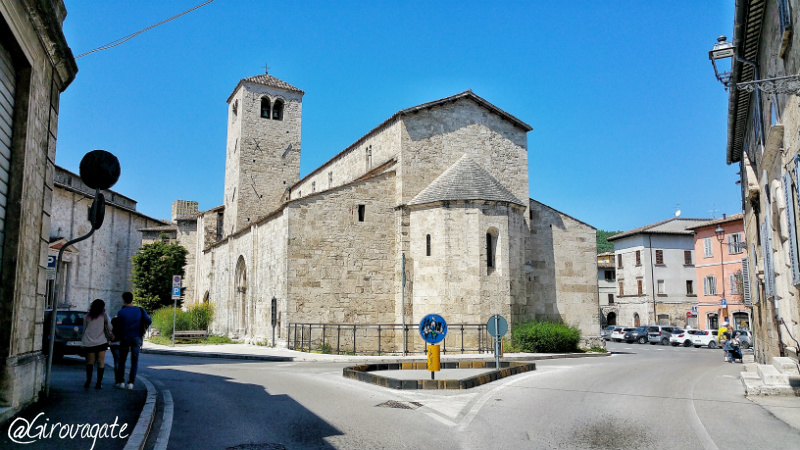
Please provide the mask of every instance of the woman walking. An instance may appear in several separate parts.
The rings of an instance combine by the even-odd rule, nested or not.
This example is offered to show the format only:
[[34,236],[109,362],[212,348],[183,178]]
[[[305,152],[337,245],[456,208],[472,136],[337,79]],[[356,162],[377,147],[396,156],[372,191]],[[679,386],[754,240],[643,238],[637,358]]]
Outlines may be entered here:
[[92,303],[89,311],[84,320],[84,330],[82,338],[82,345],[86,360],[86,381],[83,387],[88,389],[91,383],[94,365],[96,361],[98,366],[97,373],[97,380],[95,385],[95,389],[101,389],[104,369],[105,354],[110,342],[113,338],[109,317],[105,312],[105,305],[104,301],[100,299],[96,299]]

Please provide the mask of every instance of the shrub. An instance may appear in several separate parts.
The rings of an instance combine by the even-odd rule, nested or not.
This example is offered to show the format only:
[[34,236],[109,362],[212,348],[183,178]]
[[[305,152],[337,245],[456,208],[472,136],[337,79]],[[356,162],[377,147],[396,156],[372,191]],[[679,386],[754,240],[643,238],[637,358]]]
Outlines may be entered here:
[[[175,312],[175,329],[180,331],[199,330],[207,330],[213,320],[214,310],[210,303],[192,305],[186,312],[179,309]],[[173,328],[173,307],[164,307],[155,311],[152,315],[152,327],[159,331],[160,336],[171,339]]]
[[542,321],[532,321],[518,324],[513,331],[513,337],[514,345],[519,351],[537,353],[557,353],[574,352],[578,350],[578,346],[581,334],[579,330],[561,323]]

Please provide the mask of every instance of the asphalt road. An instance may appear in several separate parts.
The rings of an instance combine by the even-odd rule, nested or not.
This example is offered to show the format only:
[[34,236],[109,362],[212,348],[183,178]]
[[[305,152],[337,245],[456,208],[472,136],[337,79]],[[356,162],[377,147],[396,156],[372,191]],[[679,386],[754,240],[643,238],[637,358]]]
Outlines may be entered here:
[[169,429],[168,449],[402,449],[672,449],[745,449],[798,448],[800,430],[793,429],[744,397],[739,375],[743,365],[724,363],[722,350],[609,343],[612,357],[539,361],[536,370],[464,391],[397,391],[342,378],[342,363],[249,362],[142,354],[139,369],[175,402],[171,428],[156,424],[155,430]]

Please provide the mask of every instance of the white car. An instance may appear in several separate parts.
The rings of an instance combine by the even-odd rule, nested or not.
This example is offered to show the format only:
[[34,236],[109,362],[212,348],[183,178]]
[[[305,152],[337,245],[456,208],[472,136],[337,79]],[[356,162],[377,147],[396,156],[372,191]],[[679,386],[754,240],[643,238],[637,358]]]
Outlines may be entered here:
[[718,341],[717,343],[718,331],[716,330],[697,330],[694,335],[693,342],[694,347],[697,348],[704,346],[713,349],[718,348]]
[[612,333],[611,336],[611,340],[615,341],[616,342],[621,342],[624,340],[625,334],[626,333],[634,330],[634,328],[628,327],[616,327]]
[[689,347],[693,345],[693,341],[695,333],[699,330],[690,330],[674,329],[670,337],[670,344],[673,346],[683,345],[681,346]]

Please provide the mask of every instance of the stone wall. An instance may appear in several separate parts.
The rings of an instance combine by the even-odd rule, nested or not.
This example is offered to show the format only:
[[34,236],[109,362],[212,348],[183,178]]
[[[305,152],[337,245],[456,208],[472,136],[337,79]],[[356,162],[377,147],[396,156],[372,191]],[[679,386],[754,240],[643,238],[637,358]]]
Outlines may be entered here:
[[4,238],[0,277],[0,418],[3,422],[25,405],[36,400],[43,385],[45,362],[42,352],[42,326],[45,302],[47,253],[54,182],[55,156],[60,94],[75,77],[78,69],[60,27],[66,14],[62,1],[19,0],[0,2],[0,43],[11,55],[16,69],[17,85],[11,147],[12,153],[8,197],[4,226]]
[[596,246],[596,229],[534,200],[530,200],[531,215],[530,222],[531,238],[528,242],[526,269],[530,278],[527,302],[517,310],[520,316],[540,319],[562,321],[581,330],[583,346],[603,345],[599,336],[600,328],[600,314],[598,298]]
[[[394,172],[388,172],[322,194],[303,198],[288,205],[289,216],[288,281],[288,306],[292,323],[343,323],[358,324],[394,322],[394,277],[393,268],[395,264],[394,241]],[[364,220],[359,222],[359,204],[364,206]]]

